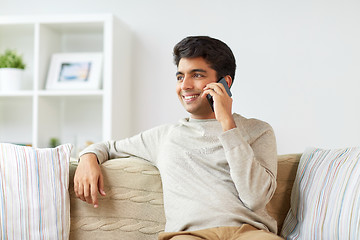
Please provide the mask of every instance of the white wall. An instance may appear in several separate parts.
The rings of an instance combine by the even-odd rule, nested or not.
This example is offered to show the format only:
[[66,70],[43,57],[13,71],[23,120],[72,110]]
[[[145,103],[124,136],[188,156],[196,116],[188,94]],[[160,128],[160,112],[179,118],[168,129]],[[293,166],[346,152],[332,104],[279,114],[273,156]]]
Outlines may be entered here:
[[53,1],[43,0],[30,1],[20,0],[0,0],[0,15],[6,15],[72,13],[113,13],[130,26],[134,36],[133,83],[134,133],[163,123],[174,122],[187,115],[178,102],[175,92],[175,67],[172,62],[172,48],[179,40],[189,35],[209,35],[223,40],[232,48],[237,59],[238,68],[233,89],[234,101],[233,110],[247,117],[254,117],[268,121],[274,128],[277,136],[279,153],[302,152],[307,146],[330,147],[360,146],[360,113],[359,109],[360,71],[360,0],[305,0],[301,1],[281,0],[222,0],[218,1],[202,0],[105,0],[98,1],[72,0]]

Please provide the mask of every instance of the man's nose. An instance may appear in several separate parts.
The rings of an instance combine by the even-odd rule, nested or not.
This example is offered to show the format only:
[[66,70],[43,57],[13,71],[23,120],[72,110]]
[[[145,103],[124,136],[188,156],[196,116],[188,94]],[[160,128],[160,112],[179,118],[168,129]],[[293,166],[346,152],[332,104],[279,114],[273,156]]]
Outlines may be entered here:
[[189,76],[185,76],[182,82],[181,86],[182,90],[192,89],[193,87],[193,79]]

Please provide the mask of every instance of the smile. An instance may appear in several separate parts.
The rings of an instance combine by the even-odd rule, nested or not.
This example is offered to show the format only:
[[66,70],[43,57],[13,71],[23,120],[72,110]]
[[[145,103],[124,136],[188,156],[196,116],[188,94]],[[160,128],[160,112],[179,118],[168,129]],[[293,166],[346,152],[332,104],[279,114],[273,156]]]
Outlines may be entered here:
[[199,94],[194,94],[196,95],[191,95],[183,96],[183,98],[185,101],[186,102],[190,102],[194,100],[200,96]]

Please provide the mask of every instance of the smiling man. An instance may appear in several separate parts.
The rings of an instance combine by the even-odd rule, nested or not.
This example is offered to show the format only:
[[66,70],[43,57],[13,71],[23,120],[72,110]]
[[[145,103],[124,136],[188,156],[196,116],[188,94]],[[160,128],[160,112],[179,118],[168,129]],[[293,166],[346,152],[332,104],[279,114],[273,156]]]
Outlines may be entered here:
[[[178,71],[176,75],[177,79],[177,84],[176,91],[180,101],[186,110],[190,113],[190,117],[194,119],[217,119],[221,124],[224,131],[236,127],[235,123],[233,119],[231,110],[232,100],[227,94],[224,88],[221,84],[216,83],[219,77],[216,71],[210,67],[210,65],[201,57],[197,57],[193,58],[181,58],[178,62]],[[217,100],[214,101],[215,105],[223,105],[219,107],[214,107],[217,111],[213,111],[206,97],[207,93]],[[229,74],[224,77],[229,87],[232,85],[232,78]]]
[[[191,117],[182,119],[178,123],[160,126],[146,131],[127,139],[94,144],[81,153],[80,161],[74,179],[74,191],[79,198],[98,207],[97,192],[104,195],[102,175],[98,164],[113,158],[136,156],[151,162],[159,169],[163,185],[164,205],[166,220],[165,232],[159,235],[160,240],[201,239],[266,239],[282,239],[273,233],[277,232],[275,220],[269,216],[265,208],[276,188],[277,157],[274,132],[269,124],[259,120],[245,118],[238,114],[232,112],[232,98],[228,95],[224,86],[217,81],[223,77],[230,88],[234,80],[236,66],[233,54],[229,47],[220,40],[203,36],[183,38],[174,48],[174,60],[177,67],[177,80],[176,91],[180,101]],[[213,110],[207,99],[208,94],[214,98]]]

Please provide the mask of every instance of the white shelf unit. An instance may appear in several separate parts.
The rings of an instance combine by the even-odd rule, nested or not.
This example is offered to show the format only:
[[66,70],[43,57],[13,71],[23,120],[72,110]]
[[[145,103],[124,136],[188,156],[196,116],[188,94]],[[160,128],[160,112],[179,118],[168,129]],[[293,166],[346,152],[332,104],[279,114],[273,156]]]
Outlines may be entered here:
[[[26,65],[23,87],[20,91],[12,92],[5,92],[0,90],[0,142],[30,144],[35,147],[48,147],[51,138],[58,138],[61,143],[72,143],[76,146],[75,153],[88,141],[95,142],[128,137],[131,132],[130,82],[131,44],[131,35],[129,29],[112,14],[102,14],[98,15],[69,15],[47,16],[0,16],[0,52],[4,52],[6,48],[15,49],[23,55]],[[51,57],[55,53],[80,53],[83,52],[103,52],[102,72],[101,76],[102,86],[100,90],[46,90],[45,86]]]

